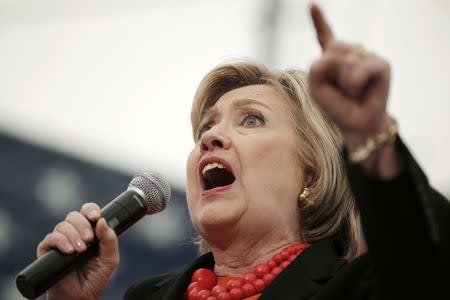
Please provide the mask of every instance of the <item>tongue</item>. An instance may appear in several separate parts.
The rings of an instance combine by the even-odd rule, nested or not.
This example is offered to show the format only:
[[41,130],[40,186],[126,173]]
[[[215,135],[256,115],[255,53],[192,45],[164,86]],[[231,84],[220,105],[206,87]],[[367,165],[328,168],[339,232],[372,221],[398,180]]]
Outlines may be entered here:
[[204,175],[206,185],[206,189],[210,189],[222,186],[225,186],[230,184],[234,182],[235,178],[232,173],[223,168],[224,169],[217,168],[213,168],[205,173],[205,177]]

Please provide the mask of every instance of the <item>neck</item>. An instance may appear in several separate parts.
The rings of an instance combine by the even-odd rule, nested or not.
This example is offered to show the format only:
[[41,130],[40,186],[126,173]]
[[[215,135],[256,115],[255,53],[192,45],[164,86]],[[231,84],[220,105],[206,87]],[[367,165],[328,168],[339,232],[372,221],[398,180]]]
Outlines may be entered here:
[[300,241],[299,234],[291,234],[279,235],[275,235],[262,237],[254,236],[249,236],[239,239],[235,238],[230,242],[225,245],[215,244],[209,244],[211,250],[214,256],[215,262],[214,272],[218,276],[222,276],[237,277],[253,270],[254,266],[261,263],[265,263],[271,259],[273,255],[280,251],[283,248],[291,245]]

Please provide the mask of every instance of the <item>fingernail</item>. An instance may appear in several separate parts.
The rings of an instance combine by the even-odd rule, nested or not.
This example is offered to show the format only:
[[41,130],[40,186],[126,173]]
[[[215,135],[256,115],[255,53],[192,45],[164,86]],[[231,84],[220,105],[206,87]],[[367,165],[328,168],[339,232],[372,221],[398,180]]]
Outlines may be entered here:
[[97,211],[94,210],[90,212],[89,215],[89,216],[93,218],[98,216],[99,215]]
[[90,230],[89,229],[85,229],[83,232],[83,235],[84,239],[88,240],[92,238],[92,234]]
[[101,221],[105,219],[101,218],[97,221],[97,225],[101,225],[99,224],[104,222],[105,221]]
[[76,246],[80,249],[84,249],[84,243],[80,240],[79,239],[76,243]]
[[65,251],[71,252],[75,249],[73,247],[70,243],[66,242],[68,243],[65,243],[64,248],[67,250]]

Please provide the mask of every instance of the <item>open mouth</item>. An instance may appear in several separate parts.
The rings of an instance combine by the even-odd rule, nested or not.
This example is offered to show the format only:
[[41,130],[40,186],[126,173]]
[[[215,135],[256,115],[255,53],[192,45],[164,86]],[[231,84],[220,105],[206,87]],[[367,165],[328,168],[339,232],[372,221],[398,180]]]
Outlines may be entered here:
[[218,162],[211,162],[203,165],[201,171],[203,182],[203,188],[205,191],[220,187],[227,186],[231,184],[235,181],[235,177],[230,169],[223,164]]

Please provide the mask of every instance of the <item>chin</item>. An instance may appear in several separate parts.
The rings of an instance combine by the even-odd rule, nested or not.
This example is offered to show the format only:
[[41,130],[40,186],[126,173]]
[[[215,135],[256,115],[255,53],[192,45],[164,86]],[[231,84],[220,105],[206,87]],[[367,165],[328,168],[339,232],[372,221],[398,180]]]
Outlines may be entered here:
[[220,205],[219,203],[210,203],[202,208],[197,217],[197,222],[200,228],[206,231],[211,230],[217,230],[225,228],[229,228],[240,220],[243,214],[241,209],[235,207],[233,208],[228,202],[224,205]]

